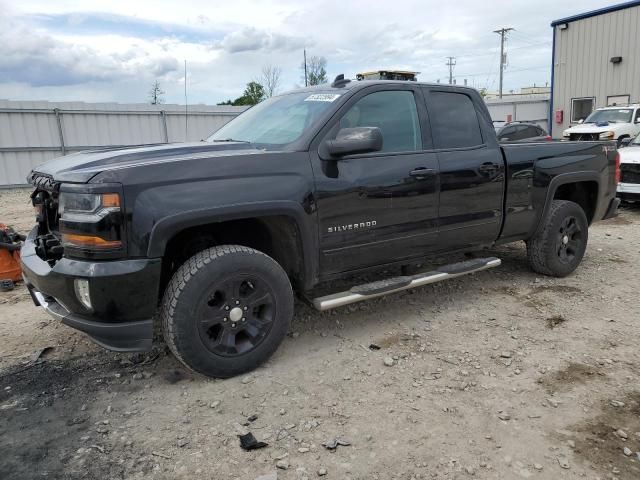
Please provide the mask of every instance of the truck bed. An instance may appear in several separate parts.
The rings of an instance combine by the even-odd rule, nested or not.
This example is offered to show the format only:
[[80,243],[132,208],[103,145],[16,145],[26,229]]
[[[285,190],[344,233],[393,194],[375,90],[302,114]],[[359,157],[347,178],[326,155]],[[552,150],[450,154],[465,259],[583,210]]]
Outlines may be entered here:
[[594,209],[588,221],[600,220],[605,214],[607,207],[616,194],[615,172],[616,156],[616,142],[592,142],[558,142],[501,144],[506,169],[504,205],[504,222],[499,242],[503,243],[531,236],[535,231],[549,199],[549,195],[553,195],[565,175],[570,176],[575,180],[576,176],[583,181],[596,188],[597,198],[588,200],[594,202]]

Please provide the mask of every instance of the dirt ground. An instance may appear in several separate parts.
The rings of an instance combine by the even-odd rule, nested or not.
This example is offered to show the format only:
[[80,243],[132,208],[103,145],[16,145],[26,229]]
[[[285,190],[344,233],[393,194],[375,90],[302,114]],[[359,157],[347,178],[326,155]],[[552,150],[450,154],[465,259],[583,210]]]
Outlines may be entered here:
[[[267,479],[519,479],[640,479],[640,330],[638,298],[640,253],[640,208],[626,207],[617,218],[592,226],[587,254],[577,273],[565,279],[545,278],[528,270],[522,243],[505,246],[490,252],[504,260],[500,268],[321,314],[299,303],[290,334],[270,362],[250,375],[228,380],[211,380],[187,372],[161,345],[149,354],[120,354],[107,352],[33,306],[24,286],[0,295],[0,479],[52,478],[87,479],[255,479],[265,474]],[[26,232],[33,222],[27,190],[0,191],[0,219]],[[269,446],[249,452],[241,450],[237,434],[249,431]],[[348,442],[331,451],[322,445],[338,437]]]

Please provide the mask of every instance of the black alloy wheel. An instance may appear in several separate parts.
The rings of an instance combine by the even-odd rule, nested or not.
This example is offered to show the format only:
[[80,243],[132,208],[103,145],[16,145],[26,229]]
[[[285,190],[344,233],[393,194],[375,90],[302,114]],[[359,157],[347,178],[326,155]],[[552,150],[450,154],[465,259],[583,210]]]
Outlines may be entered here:
[[582,245],[583,238],[581,229],[577,219],[571,215],[563,219],[558,233],[557,242],[557,250],[560,261],[566,264],[572,263]]
[[294,301],[293,291],[287,274],[278,262],[258,250],[238,245],[222,245],[203,250],[190,258],[176,270],[164,292],[160,315],[164,339],[176,358],[191,369],[210,377],[227,378],[252,370],[264,363],[276,350],[286,335],[293,315]]
[[272,326],[275,312],[274,294],[264,280],[254,275],[238,275],[224,279],[212,287],[211,293],[202,300],[198,313],[200,338],[207,349],[216,354],[223,356],[234,356],[246,353],[260,344],[268,334]]

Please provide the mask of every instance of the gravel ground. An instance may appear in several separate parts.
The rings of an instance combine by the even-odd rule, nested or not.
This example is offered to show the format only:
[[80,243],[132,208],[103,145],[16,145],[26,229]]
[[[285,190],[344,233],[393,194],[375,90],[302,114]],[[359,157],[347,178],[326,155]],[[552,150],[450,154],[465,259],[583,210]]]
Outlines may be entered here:
[[[523,244],[506,245],[490,253],[503,259],[503,267],[321,314],[299,303],[290,334],[272,360],[249,376],[226,380],[210,380],[184,370],[161,344],[150,354],[127,355],[106,352],[33,306],[24,286],[0,296],[0,478],[141,479],[207,478],[216,479],[313,479],[518,479],[640,479],[640,335],[637,266],[640,260],[640,208],[625,208],[617,218],[596,224],[590,231],[590,244],[582,266],[569,278],[555,279],[536,275],[527,268]],[[33,220],[27,190],[0,191],[0,220],[26,232]],[[249,431],[269,446],[249,452],[241,450],[237,434]],[[322,445],[337,438],[347,440],[332,451]]]

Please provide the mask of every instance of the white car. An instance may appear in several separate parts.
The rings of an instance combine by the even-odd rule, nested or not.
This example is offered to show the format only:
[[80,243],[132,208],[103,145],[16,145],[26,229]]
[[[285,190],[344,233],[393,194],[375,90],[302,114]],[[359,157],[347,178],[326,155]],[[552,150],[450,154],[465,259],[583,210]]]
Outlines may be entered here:
[[584,121],[577,125],[564,130],[563,135],[564,139],[569,140],[617,140],[619,145],[624,138],[635,138],[640,132],[640,105],[632,104],[634,105],[606,107],[597,109],[590,114]]
[[640,134],[629,142],[625,142],[628,146],[619,150],[620,160],[620,181],[617,188],[617,196],[624,201],[636,202],[640,201]]

